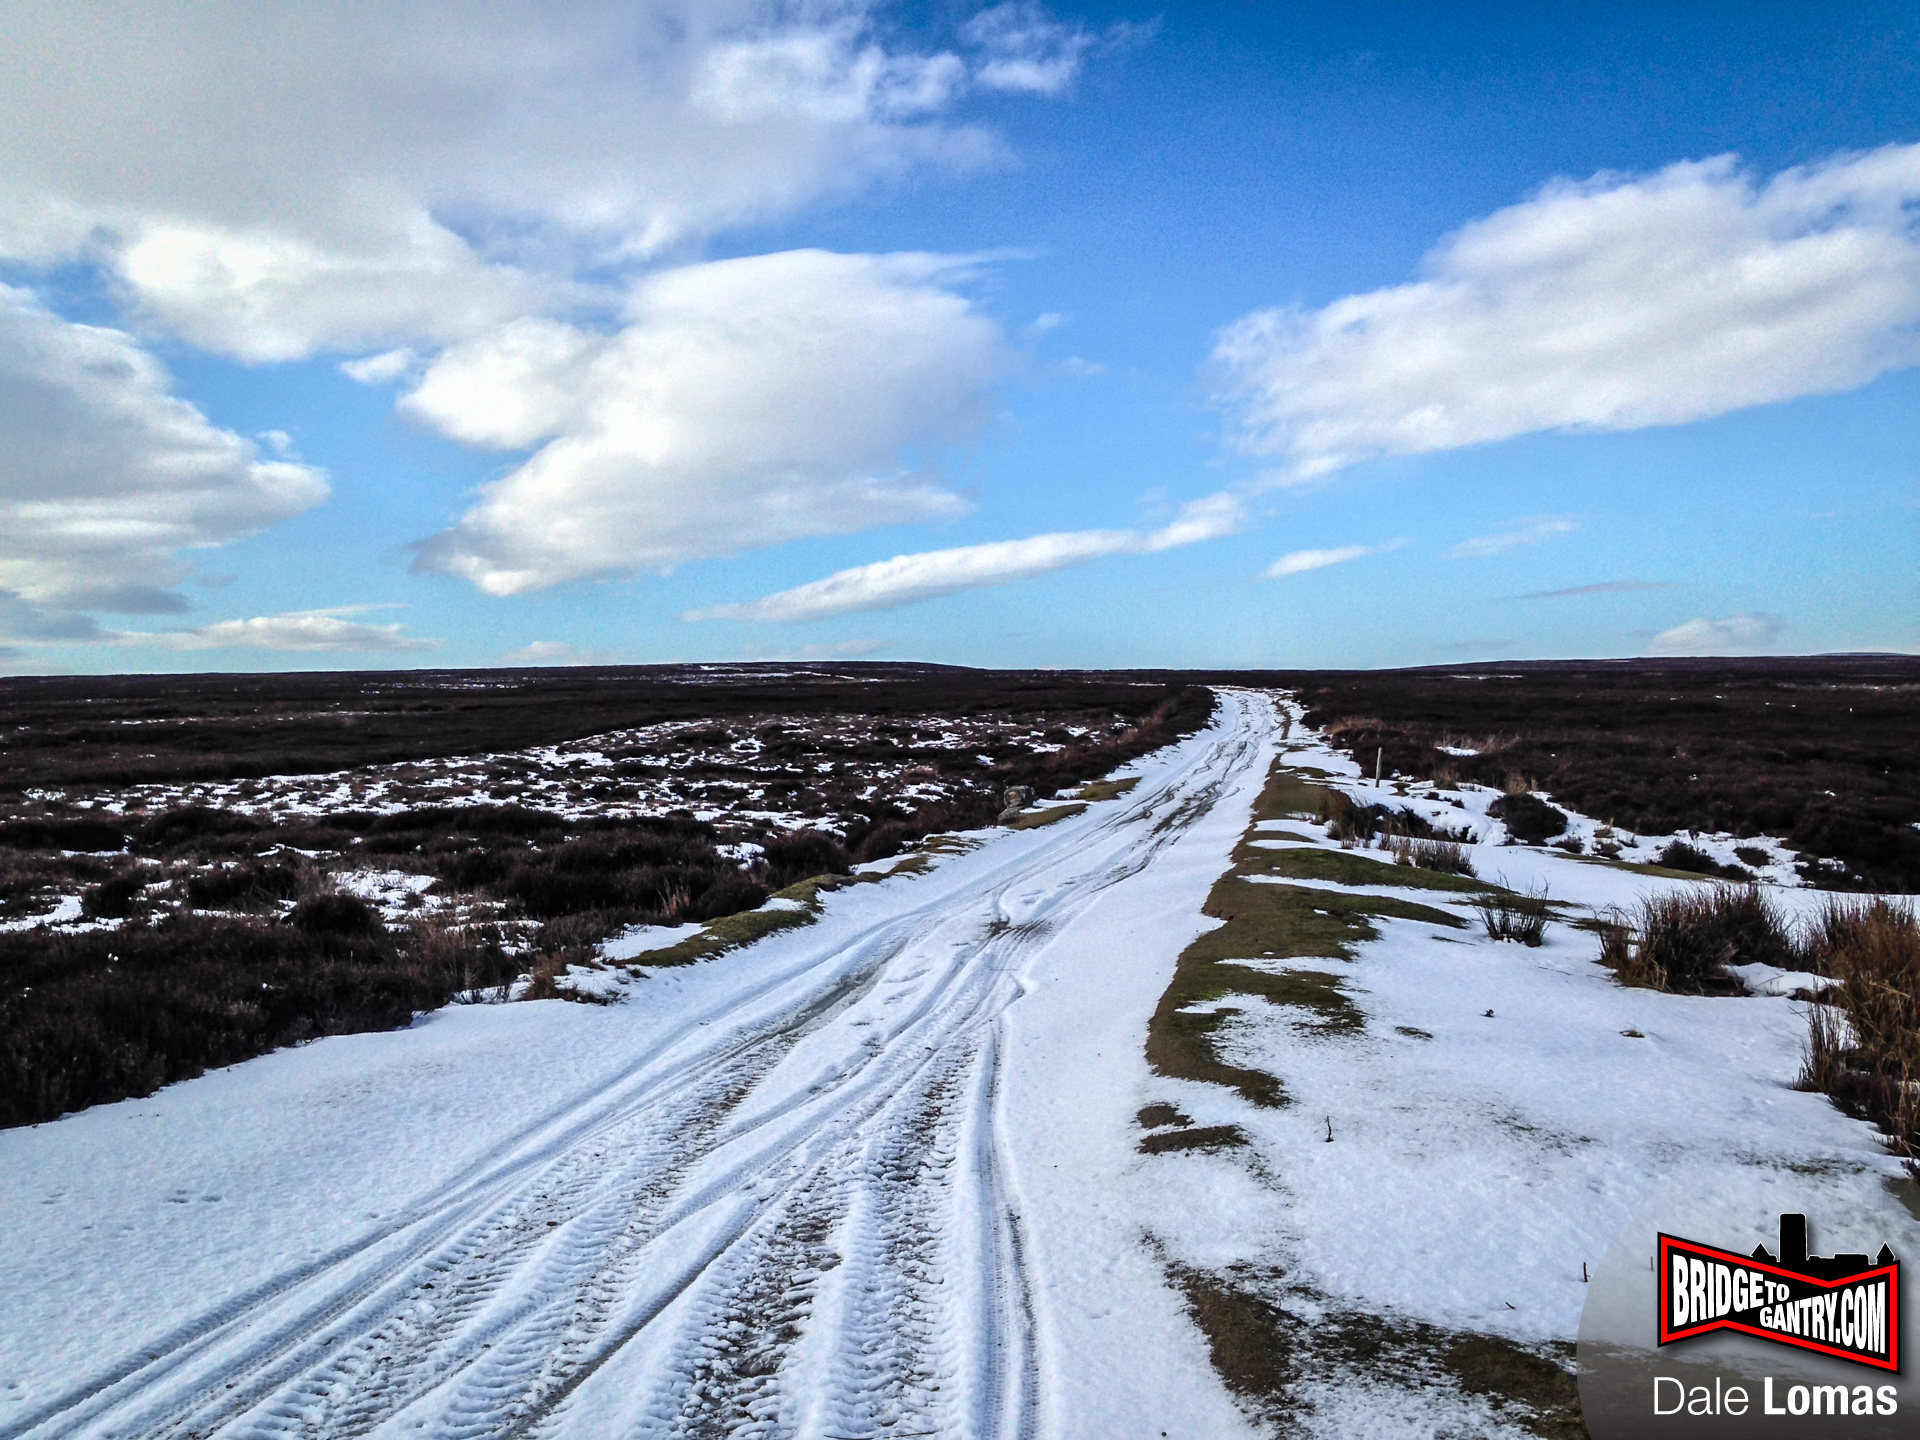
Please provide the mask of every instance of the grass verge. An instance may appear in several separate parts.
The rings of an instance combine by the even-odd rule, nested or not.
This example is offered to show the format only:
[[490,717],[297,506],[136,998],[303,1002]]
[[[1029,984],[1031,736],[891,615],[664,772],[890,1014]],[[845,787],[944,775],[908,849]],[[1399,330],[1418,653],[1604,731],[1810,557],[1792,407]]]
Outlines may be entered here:
[[689,964],[740,948],[783,930],[812,923],[820,914],[822,894],[860,884],[873,883],[898,876],[922,874],[932,866],[931,854],[962,853],[973,847],[965,842],[941,843],[953,837],[936,837],[922,848],[929,853],[909,854],[883,872],[815,875],[791,884],[769,897],[769,902],[791,902],[800,908],[766,908],[725,916],[709,922],[701,931],[669,947],[647,952],[633,962],[634,968],[654,968]]
[[1009,823],[1007,828],[1013,830],[1027,830],[1039,828],[1079,815],[1087,809],[1086,803],[1071,803],[1054,806],[1022,815]]
[[[1194,940],[1179,956],[1173,978],[1150,1021],[1146,1050],[1148,1062],[1158,1075],[1226,1085],[1256,1105],[1277,1106],[1287,1103],[1281,1081],[1265,1072],[1226,1063],[1215,1050],[1216,1031],[1238,1010],[1216,1004],[1228,996],[1243,995],[1306,1010],[1317,1033],[1337,1033],[1361,1028],[1364,1019],[1341,988],[1341,977],[1321,969],[1290,968],[1274,963],[1298,959],[1351,960],[1354,945],[1376,937],[1376,917],[1403,918],[1455,929],[1466,927],[1458,917],[1415,902],[1253,880],[1295,856],[1335,855],[1327,851],[1271,851],[1242,842],[1235,850],[1233,867],[1214,884],[1202,912],[1225,923]],[[1276,763],[1254,807],[1253,823],[1317,812],[1319,789],[1306,772]],[[1346,856],[1395,880],[1412,873],[1448,883],[1457,878]],[[1215,1008],[1191,1014],[1191,1007],[1211,1004]]]
[[1207,1344],[1216,1369],[1241,1402],[1288,1434],[1301,1424],[1308,1405],[1296,1387],[1354,1376],[1428,1392],[1440,1385],[1488,1401],[1501,1420],[1548,1440],[1581,1440],[1585,1435],[1575,1378],[1563,1361],[1571,1360],[1571,1347],[1554,1346],[1550,1354],[1535,1353],[1498,1337],[1365,1314],[1328,1305],[1324,1297],[1299,1291],[1315,1318],[1304,1318],[1249,1285],[1245,1279],[1173,1265],[1168,1268]]
[[1240,872],[1349,885],[1438,890],[1461,893],[1484,893],[1492,887],[1479,880],[1440,870],[1430,870],[1376,859],[1364,852],[1317,847],[1275,850],[1242,842],[1233,855]]

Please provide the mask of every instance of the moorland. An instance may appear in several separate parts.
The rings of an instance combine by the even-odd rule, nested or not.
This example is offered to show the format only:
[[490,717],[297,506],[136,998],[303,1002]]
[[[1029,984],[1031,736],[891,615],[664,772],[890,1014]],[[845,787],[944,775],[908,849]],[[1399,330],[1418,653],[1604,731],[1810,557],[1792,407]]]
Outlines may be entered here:
[[1355,672],[982,671],[933,665],[793,664],[314,674],[16,678],[0,680],[0,1125],[38,1122],[320,1035],[393,1027],[454,998],[553,991],[553,978],[629,927],[689,924],[754,910],[786,886],[898,855],[931,835],[990,825],[1014,786],[1044,797],[1083,783],[1205,724],[1217,684],[1284,687],[1304,704],[1306,720],[1371,772],[1540,793],[1628,832],[1773,836],[1797,851],[1802,879],[1829,889],[1920,890],[1920,659],[1857,656],[1762,660],[1546,662]]

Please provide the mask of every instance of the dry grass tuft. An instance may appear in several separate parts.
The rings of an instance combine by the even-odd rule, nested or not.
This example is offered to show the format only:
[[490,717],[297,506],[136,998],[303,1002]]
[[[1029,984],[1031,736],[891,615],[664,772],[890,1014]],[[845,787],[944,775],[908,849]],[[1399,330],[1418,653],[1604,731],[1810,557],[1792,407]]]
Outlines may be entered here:
[[1920,925],[1909,902],[1876,898],[1862,903],[1831,902],[1815,923],[1807,943],[1807,960],[1837,982],[1825,992],[1826,1003],[1809,1006],[1808,1053],[1801,1084],[1829,1095],[1844,1111],[1879,1123],[1916,1178],[1920,1178]]
[[1455,841],[1401,837],[1394,841],[1392,851],[1396,863],[1438,872],[1475,877],[1477,873],[1470,851],[1465,845]]
[[1547,885],[1543,884],[1524,893],[1502,892],[1491,894],[1475,903],[1488,936],[1497,941],[1513,941],[1531,947],[1542,945],[1550,913]]
[[1618,919],[1603,937],[1602,960],[1616,970],[1623,982],[1681,994],[1733,994],[1740,988],[1725,967],[1735,964],[1762,963],[1789,970],[1798,968],[1802,957],[1790,931],[1763,892],[1754,886],[1716,885],[1709,888],[1649,897],[1630,923]]

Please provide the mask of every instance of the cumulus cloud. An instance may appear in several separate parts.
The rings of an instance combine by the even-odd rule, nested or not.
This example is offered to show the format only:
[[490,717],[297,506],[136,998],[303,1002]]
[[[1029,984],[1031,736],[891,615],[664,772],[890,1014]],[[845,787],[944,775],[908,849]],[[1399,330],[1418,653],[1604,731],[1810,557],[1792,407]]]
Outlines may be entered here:
[[462,576],[493,595],[522,593],[573,580],[663,573],[688,559],[729,554],[790,539],[956,515],[965,505],[936,475],[903,459],[907,449],[964,439],[982,416],[982,396],[1010,364],[999,330],[949,286],[963,268],[951,259],[919,255],[868,256],[801,251],[682,267],[651,275],[634,289],[622,328],[605,334],[553,320],[521,319],[441,354],[402,402],[402,411],[467,444],[534,451],[453,527],[419,545],[415,568]]
[[1516,600],[1536,600],[1552,598],[1567,598],[1601,594],[1626,593],[1672,589],[1681,587],[1671,582],[1656,582],[1633,580],[1615,580],[1559,589],[1527,593],[1511,597]]
[[[965,507],[923,457],[967,433],[1009,357],[996,328],[953,292],[954,262],[920,257],[781,256],[668,270],[708,237],[929,167],[970,167],[998,157],[999,142],[958,113],[964,96],[984,90],[1059,92],[1095,41],[1034,5],[1004,5],[955,24],[945,44],[901,41],[864,0],[670,0],[504,8],[472,0],[426,9],[370,3],[217,7],[165,0],[136,9],[77,0],[10,13],[0,60],[0,260],[15,268],[91,266],[132,327],[255,364],[335,352],[352,380],[402,386],[407,413],[469,444],[534,450],[452,529],[419,547],[419,567],[463,575],[498,595],[575,579],[665,571],[681,560],[873,525],[951,516]],[[82,502],[9,480],[13,536],[0,539],[0,586],[57,625],[62,590],[133,555],[128,585],[151,592],[182,574],[173,552],[249,533],[321,498],[319,473],[273,454],[278,468],[165,392],[164,373],[123,334],[68,326],[66,349],[117,352],[61,383],[99,399],[112,390],[147,419],[68,425],[33,463],[104,476]],[[215,472],[189,515],[187,472]],[[171,512],[146,493],[174,476]],[[57,323],[10,290],[12,310]]]
[[112,637],[121,643],[191,651],[240,648],[290,652],[412,653],[440,648],[440,640],[408,636],[400,623],[372,624],[350,618],[379,606],[349,606],[222,621],[182,630],[158,632],[120,632]]
[[1280,479],[1302,480],[1371,458],[1442,451],[1544,430],[1627,430],[1699,420],[1748,406],[1854,388],[1887,371],[1920,363],[1920,145],[1896,145],[1787,170],[1762,183],[1730,156],[1672,165],[1652,175],[1553,182],[1535,197],[1463,227],[1427,255],[1417,282],[1346,297],[1318,310],[1267,308],[1222,330],[1214,354],[1220,397],[1236,418],[1240,443],[1250,452],[1284,457]]
[[25,626],[18,604],[34,607],[40,629],[72,624],[61,613],[89,609],[158,614],[185,607],[167,588],[188,573],[180,552],[230,542],[299,513],[327,496],[321,472],[290,460],[264,458],[255,442],[211,424],[198,408],[172,395],[166,368],[127,335],[114,329],[69,323],[50,313],[23,290],[0,285],[0,426],[8,437],[0,462],[0,592],[16,597],[16,610],[0,616],[0,626]]
[[1261,578],[1274,579],[1307,572],[1398,549],[1408,543],[1403,539],[1397,539],[1373,546],[1355,545],[1332,548],[1306,549],[1289,553],[1278,558],[1261,573]]
[[856,567],[750,602],[684,612],[681,618],[690,621],[720,619],[789,622],[893,608],[965,591],[1027,579],[1114,555],[1153,553],[1228,535],[1245,525],[1245,508],[1237,496],[1225,492],[1189,503],[1170,524],[1151,531],[1116,529],[1056,533],[906,555]]
[[997,141],[950,112],[975,85],[1052,93],[1071,79],[1085,47],[1080,32],[1024,5],[986,12],[947,50],[890,45],[858,0],[794,7],[775,0],[650,0],[557,7],[210,5],[164,0],[137,9],[76,0],[15,9],[0,56],[0,256],[34,264],[83,259],[106,267],[131,312],[197,345],[258,362],[328,351],[442,346],[526,314],[558,314],[608,298],[579,277],[664,254],[728,227],[765,220],[922,166],[975,166],[997,154]]
[[1648,647],[1653,653],[1665,655],[1722,655],[1766,649],[1788,628],[1783,620],[1768,614],[1743,612],[1724,619],[1697,618],[1654,635]]
[[1445,558],[1452,559],[1488,558],[1509,553],[1517,549],[1546,542],[1577,531],[1579,525],[1563,517],[1539,516],[1502,523],[1494,534],[1469,538],[1458,543],[1445,552]]

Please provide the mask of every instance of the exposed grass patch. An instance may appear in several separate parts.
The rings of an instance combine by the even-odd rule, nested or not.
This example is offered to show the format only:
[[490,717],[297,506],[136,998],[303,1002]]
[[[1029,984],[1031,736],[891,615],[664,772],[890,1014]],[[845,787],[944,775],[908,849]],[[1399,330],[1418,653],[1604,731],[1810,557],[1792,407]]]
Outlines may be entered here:
[[636,958],[635,964],[650,968],[688,964],[746,946],[782,930],[812,923],[818,917],[820,894],[853,884],[872,882],[886,877],[878,873],[855,876],[829,874],[810,877],[779,890],[770,900],[797,902],[801,908],[762,908],[726,916],[708,922],[700,932],[674,944]]
[[1138,1147],[1142,1153],[1155,1154],[1194,1150],[1211,1150],[1244,1146],[1250,1142],[1238,1125],[1226,1125],[1170,1130],[1145,1136],[1140,1141]]
[[1169,1265],[1170,1276],[1186,1297],[1189,1313],[1206,1338],[1214,1368],[1241,1401],[1287,1433],[1301,1416],[1302,1405],[1294,1390],[1304,1382],[1335,1380],[1355,1374],[1421,1391],[1447,1385],[1491,1403],[1500,1418],[1547,1440],[1581,1440],[1585,1435],[1575,1378],[1564,1362],[1571,1360],[1571,1346],[1557,1345],[1541,1355],[1500,1338],[1328,1307],[1324,1298],[1294,1287],[1315,1317],[1307,1320],[1252,1288],[1245,1279]]
[[1331,778],[1326,771],[1311,766],[1281,766],[1276,763],[1254,804],[1251,816],[1254,823],[1288,819],[1312,819],[1321,817],[1321,796],[1329,793],[1315,781]]
[[1480,893],[1492,888],[1475,879],[1378,860],[1364,852],[1330,849],[1319,847],[1284,850],[1266,849],[1244,843],[1234,853],[1240,873],[1254,873],[1358,886],[1417,888],[1456,892]]
[[1143,1128],[1152,1129],[1176,1125],[1183,1126],[1191,1124],[1191,1120],[1173,1104],[1165,1102],[1156,1102],[1143,1107],[1136,1116],[1137,1123]]
[[[1271,875],[1274,863],[1288,864],[1290,857],[1337,854],[1323,850],[1271,851],[1243,843],[1235,849],[1235,865],[1214,884],[1202,912],[1226,923],[1194,940],[1179,956],[1173,979],[1150,1021],[1146,1053],[1156,1074],[1225,1085],[1259,1106],[1285,1105],[1285,1091],[1276,1076],[1228,1064],[1215,1052],[1215,1031],[1237,1011],[1217,1007],[1206,1013],[1184,1013],[1188,1008],[1240,994],[1308,1011],[1323,1034],[1360,1029],[1364,1018],[1342,990],[1339,976],[1317,969],[1266,968],[1270,962],[1312,958],[1351,960],[1354,945],[1376,937],[1375,917],[1403,918],[1451,928],[1465,928],[1459,917],[1410,901],[1250,880],[1249,875]],[[1317,811],[1319,790],[1298,770],[1275,763],[1254,810],[1254,822]],[[1396,879],[1409,872],[1348,854],[1347,858]]]
[[1579,857],[1582,862],[1659,878],[1695,881],[1705,881],[1712,878],[1699,872],[1679,870],[1649,862],[1628,861],[1604,854],[1594,854]]
[[1084,813],[1087,807],[1085,803],[1069,803],[1054,806],[1022,815],[1010,822],[1006,828],[1013,830],[1027,830],[1043,827]]
[[1132,776],[1110,781],[1091,781],[1080,786],[1074,798],[1082,801],[1097,802],[1113,799],[1128,793],[1138,786],[1141,776]]

